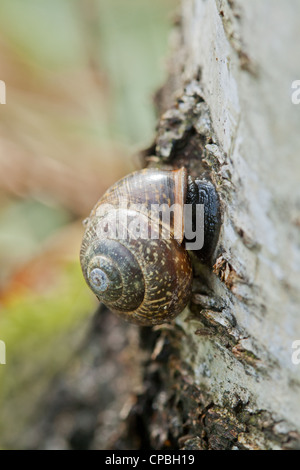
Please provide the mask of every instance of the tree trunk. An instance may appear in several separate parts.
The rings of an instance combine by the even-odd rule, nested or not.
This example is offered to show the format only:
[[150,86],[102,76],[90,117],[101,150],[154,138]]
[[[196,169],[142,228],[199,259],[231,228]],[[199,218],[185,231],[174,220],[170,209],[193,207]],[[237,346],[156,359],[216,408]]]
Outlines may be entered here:
[[[300,337],[300,269],[300,200],[299,185],[300,163],[298,152],[300,148],[299,118],[300,108],[291,103],[292,82],[300,77],[298,50],[300,38],[300,3],[294,0],[182,0],[182,9],[174,29],[167,84],[157,93],[156,100],[160,116],[155,144],[146,154],[147,165],[171,167],[185,166],[191,174],[199,177],[205,168],[216,187],[221,201],[222,221],[221,231],[213,262],[209,265],[202,264],[193,256],[195,276],[193,297],[189,306],[173,323],[151,329],[126,326],[124,337],[134,337],[135,353],[122,355],[122,367],[111,377],[107,397],[116,392],[123,401],[120,427],[114,416],[115,433],[105,440],[102,433],[101,447],[124,449],[281,449],[300,448],[300,366],[292,346]],[[131,376],[136,367],[142,374],[142,379],[132,395],[128,386],[118,394],[119,375]],[[106,312],[105,322],[98,321],[98,332],[103,331],[92,348],[102,347],[109,330],[112,339],[116,325]],[[75,431],[72,447],[98,447],[91,431],[83,445]],[[47,425],[47,436],[57,432]],[[107,353],[101,353],[102,371]],[[104,375],[95,374],[102,384]],[[135,338],[140,331],[140,347]]]
[[296,340],[300,339],[300,299],[299,292],[300,236],[299,151],[300,147],[299,116],[300,108],[291,103],[292,81],[299,78],[300,4],[295,0],[282,1],[260,0],[183,0],[182,12],[173,37],[169,80],[156,97],[162,114],[158,128],[155,149],[156,156],[167,165],[178,166],[183,164],[194,174],[208,167],[221,199],[222,211],[222,229],[212,268],[195,263],[194,293],[190,306],[171,327],[162,328],[152,347],[152,355],[145,372],[145,390],[131,414],[131,426],[142,425],[150,446],[160,449],[166,447],[193,449],[271,449],[300,448],[300,367],[292,359]]

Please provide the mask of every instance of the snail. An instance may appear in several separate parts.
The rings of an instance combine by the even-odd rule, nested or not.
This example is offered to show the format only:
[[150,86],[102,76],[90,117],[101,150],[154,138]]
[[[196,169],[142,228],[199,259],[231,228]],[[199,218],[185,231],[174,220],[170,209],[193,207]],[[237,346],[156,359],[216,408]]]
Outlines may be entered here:
[[[195,209],[197,204],[204,204],[204,245],[196,254],[205,262],[210,258],[215,247],[219,225],[219,205],[217,193],[212,183],[202,180],[194,180],[188,176],[185,168],[174,170],[146,169],[132,173],[119,181],[110,188],[97,203],[85,223],[86,227],[80,251],[80,261],[85,280],[98,299],[114,312],[126,320],[141,325],[151,325],[160,324],[171,320],[184,310],[191,297],[193,274],[191,258],[186,246],[184,231],[184,205],[189,204]],[[167,222],[165,217],[170,207],[175,207]],[[158,205],[162,212],[151,210]]]

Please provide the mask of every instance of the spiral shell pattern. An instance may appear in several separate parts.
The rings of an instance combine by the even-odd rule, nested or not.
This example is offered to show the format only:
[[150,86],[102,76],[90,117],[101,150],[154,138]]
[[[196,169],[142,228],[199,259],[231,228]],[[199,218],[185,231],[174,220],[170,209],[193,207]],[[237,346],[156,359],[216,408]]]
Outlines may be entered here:
[[[191,295],[192,269],[189,255],[182,245],[183,234],[174,238],[174,232],[178,231],[175,216],[171,223],[171,227],[166,227],[159,218],[155,220],[148,215],[151,204],[165,204],[169,207],[174,203],[183,205],[186,197],[186,172],[184,168],[172,171],[148,169],[133,173],[118,182],[106,192],[93,209],[87,223],[80,254],[82,270],[87,283],[100,301],[113,311],[126,320],[143,325],[159,324],[171,320],[185,308]],[[147,231],[151,228],[152,238],[139,238],[133,235],[129,227],[124,224],[122,237],[113,238],[105,229],[116,220],[124,220],[125,216],[131,220],[137,219],[140,225]],[[136,204],[137,208],[131,209],[131,204]],[[157,238],[153,236],[153,229]]]

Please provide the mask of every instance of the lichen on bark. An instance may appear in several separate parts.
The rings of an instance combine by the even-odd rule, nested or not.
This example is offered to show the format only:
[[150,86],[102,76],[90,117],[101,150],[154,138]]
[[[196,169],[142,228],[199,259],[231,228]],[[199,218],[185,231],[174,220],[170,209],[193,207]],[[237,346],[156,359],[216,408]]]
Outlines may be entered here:
[[[295,174],[296,169],[300,173],[299,161],[294,158],[300,147],[297,111],[292,107],[285,90],[296,71],[293,58],[297,53],[296,46],[299,35],[299,6],[293,1],[273,3],[269,1],[184,0],[181,18],[176,24],[171,55],[169,79],[157,95],[160,117],[155,143],[146,155],[149,165],[176,167],[183,164],[193,176],[207,173],[216,186],[221,200],[223,226],[212,266],[201,265],[193,257],[195,277],[193,297],[189,306],[172,327],[160,332],[161,358],[147,365],[145,371],[146,390],[138,399],[138,405],[132,411],[132,417],[144,423],[143,428],[152,447],[239,449],[300,448],[300,410],[299,405],[300,369],[291,363],[292,344],[300,335],[298,314],[299,310],[299,227],[295,223],[300,206],[299,181]],[[148,410],[143,421],[141,414],[144,405]]]
[[[108,312],[98,332],[105,352],[107,327],[121,331],[128,340],[112,356],[118,363],[116,367],[122,377],[130,370],[138,385],[131,393],[127,386],[119,387],[126,397],[118,417],[114,414],[116,431],[109,434],[105,444],[99,437],[104,426],[93,424],[94,429],[87,446],[95,448],[100,439],[102,447],[118,449],[300,449],[300,368],[291,362],[293,341],[300,338],[299,312],[300,256],[299,229],[300,212],[299,157],[300,139],[298,110],[289,100],[289,87],[299,72],[295,63],[300,27],[300,3],[293,0],[275,2],[268,0],[182,0],[182,11],[175,24],[169,61],[169,78],[156,96],[159,119],[154,144],[143,153],[145,165],[166,168],[185,166],[192,176],[206,175],[214,184],[219,194],[222,212],[222,228],[212,263],[204,265],[192,255],[194,271],[193,294],[189,306],[173,323],[153,328],[140,328],[112,324]],[[118,378],[116,373],[107,385],[110,391],[117,390]],[[121,400],[122,393],[108,405],[108,410]],[[102,418],[106,412],[97,404],[96,408]],[[103,354],[101,369],[110,358]]]

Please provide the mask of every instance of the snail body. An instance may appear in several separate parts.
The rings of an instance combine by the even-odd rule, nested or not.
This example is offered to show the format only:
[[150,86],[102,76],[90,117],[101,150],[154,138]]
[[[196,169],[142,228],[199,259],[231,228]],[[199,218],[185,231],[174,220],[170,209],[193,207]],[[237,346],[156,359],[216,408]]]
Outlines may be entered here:
[[[183,311],[191,296],[193,274],[190,256],[184,245],[184,204],[188,201],[195,202],[195,194],[200,195],[196,185],[188,180],[186,169],[182,168],[178,170],[165,170],[147,169],[135,172],[122,179],[110,188],[97,203],[86,222],[86,228],[82,243],[80,255],[81,266],[85,280],[97,297],[102,302],[111,310],[126,320],[143,325],[160,324],[170,320]],[[175,206],[175,212],[167,224],[162,216],[150,210],[156,203],[163,211]]]

